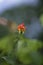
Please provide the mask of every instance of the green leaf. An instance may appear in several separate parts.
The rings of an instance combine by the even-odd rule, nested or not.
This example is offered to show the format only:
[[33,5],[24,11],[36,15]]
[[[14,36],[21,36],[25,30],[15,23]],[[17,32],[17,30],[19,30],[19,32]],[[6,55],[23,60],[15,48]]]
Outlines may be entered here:
[[41,24],[43,27],[43,13],[40,17]]
[[[32,59],[33,61],[31,54],[29,53],[34,52],[32,53],[37,52],[38,48],[42,47],[41,46],[41,42],[37,41],[37,40],[25,39],[21,39],[20,41],[19,39],[17,46],[17,50],[16,54],[19,60],[20,61],[25,64],[29,64],[32,63]],[[35,57],[35,54],[34,55]]]

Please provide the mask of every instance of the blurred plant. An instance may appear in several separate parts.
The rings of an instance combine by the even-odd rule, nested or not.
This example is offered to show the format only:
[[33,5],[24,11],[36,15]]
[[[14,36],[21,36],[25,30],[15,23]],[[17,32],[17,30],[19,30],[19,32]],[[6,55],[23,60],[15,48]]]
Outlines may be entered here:
[[[2,65],[4,65],[3,63],[4,62],[4,60],[6,61],[6,63],[8,63],[8,65],[10,64],[10,65],[30,65],[31,63],[32,65],[41,65],[42,64],[42,59],[41,58],[43,57],[41,56],[40,52],[38,52],[38,49],[40,49],[42,47],[42,42],[41,41],[35,40],[34,39],[32,40],[32,39],[28,39],[24,37],[24,35],[22,35],[21,33],[24,33],[26,31],[26,28],[23,22],[23,23],[17,26],[16,23],[12,22],[12,21],[7,22],[7,26],[8,26],[9,30],[10,31],[8,35],[0,40],[0,50],[2,50],[0,51],[0,65],[2,64]],[[5,59],[1,62],[1,59]],[[19,31],[17,32],[17,30]],[[7,64],[4,64],[7,65]],[[20,32],[18,33],[18,32]],[[19,34],[20,33],[20,35]]]
[[43,27],[43,14],[41,14],[40,19],[42,27]]

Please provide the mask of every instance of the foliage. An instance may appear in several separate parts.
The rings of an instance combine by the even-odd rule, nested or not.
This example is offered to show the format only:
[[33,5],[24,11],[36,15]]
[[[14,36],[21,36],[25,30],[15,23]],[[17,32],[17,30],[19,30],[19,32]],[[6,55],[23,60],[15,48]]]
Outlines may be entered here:
[[[12,33],[7,36],[5,38],[3,38],[0,40],[0,50],[2,50],[0,54],[0,61],[1,59],[3,60],[1,63],[3,65],[4,64],[4,65],[10,65],[11,64],[12,65],[16,64],[18,62],[19,65],[19,62],[21,62],[22,64],[26,64],[27,65],[27,64],[30,64],[32,63],[37,65],[41,65],[41,63],[42,61],[41,61],[41,56],[40,53],[38,51],[39,48],[41,48],[41,44],[43,43],[37,40],[34,40],[34,39],[32,40],[32,39],[28,39],[24,37],[24,35],[18,34],[18,32],[17,33],[13,33],[13,34]],[[17,61],[17,59],[19,60]],[[18,61],[20,61],[18,62]],[[3,63],[3,62],[5,62]],[[7,63],[9,63],[7,64]],[[4,63],[5,63],[5,64]]]
[[43,13],[40,17],[41,24],[43,27]]

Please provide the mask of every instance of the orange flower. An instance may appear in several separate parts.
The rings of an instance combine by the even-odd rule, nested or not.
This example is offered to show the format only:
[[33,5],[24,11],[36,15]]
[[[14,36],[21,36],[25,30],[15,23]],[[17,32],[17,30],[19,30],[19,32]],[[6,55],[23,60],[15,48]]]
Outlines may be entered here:
[[24,33],[25,29],[26,29],[24,23],[23,23],[19,25],[18,24],[18,28],[19,34],[20,32]]

